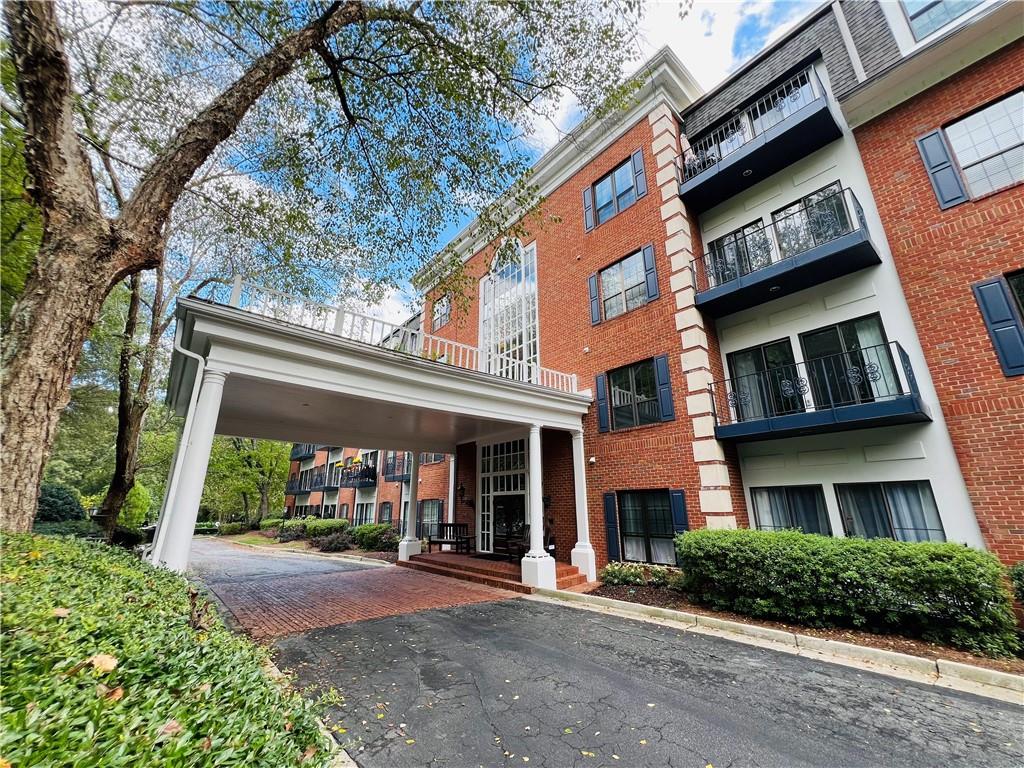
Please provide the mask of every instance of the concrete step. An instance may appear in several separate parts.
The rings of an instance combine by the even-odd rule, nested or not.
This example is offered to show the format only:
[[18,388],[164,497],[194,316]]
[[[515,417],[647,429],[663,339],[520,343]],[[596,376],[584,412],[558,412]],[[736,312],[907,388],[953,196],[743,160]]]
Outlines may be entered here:
[[526,594],[533,594],[533,588],[519,581],[456,568],[443,566],[431,561],[411,559],[407,561],[399,561],[397,565],[404,567],[470,582],[521,593]]

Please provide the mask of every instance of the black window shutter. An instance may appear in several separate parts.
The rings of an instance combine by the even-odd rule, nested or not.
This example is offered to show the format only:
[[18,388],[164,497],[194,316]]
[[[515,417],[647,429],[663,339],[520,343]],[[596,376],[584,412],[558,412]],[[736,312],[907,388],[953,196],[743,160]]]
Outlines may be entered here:
[[603,494],[604,502],[604,511],[606,532],[607,552],[609,562],[615,562],[621,560],[617,518],[616,495],[614,492],[607,492]]
[[438,524],[445,522],[444,513],[444,500],[440,500],[438,503],[438,518],[437,520]]
[[1000,277],[973,285],[973,290],[1004,374],[1008,376],[1024,375],[1024,329],[1005,280]]
[[635,179],[635,184],[636,196],[638,199],[647,193],[647,185],[643,160],[642,150],[637,149],[632,155],[632,166]]
[[423,501],[417,501],[415,525],[416,538],[422,538],[422,529],[423,507]]
[[685,491],[681,489],[679,490],[670,490],[670,504],[672,516],[674,532],[678,534],[689,530],[688,523],[688,518],[685,501]]
[[596,402],[599,432],[605,432],[609,431],[609,415],[607,385],[607,378],[605,374],[599,374],[596,378]]
[[918,139],[917,144],[941,210],[966,202],[969,198],[956,168],[952,161],[952,156],[942,130],[938,129]]
[[668,359],[667,354],[654,358],[655,376],[662,421],[674,420],[674,409]]
[[643,245],[642,252],[646,283],[647,301],[653,301],[659,297],[659,290],[656,269],[655,256],[653,244]]
[[591,319],[592,325],[600,324],[601,320],[601,310],[598,289],[598,275],[595,273],[589,277],[589,286],[590,308]]
[[588,186],[583,191],[583,199],[585,226],[585,231],[591,231],[594,227],[593,195],[592,188]]

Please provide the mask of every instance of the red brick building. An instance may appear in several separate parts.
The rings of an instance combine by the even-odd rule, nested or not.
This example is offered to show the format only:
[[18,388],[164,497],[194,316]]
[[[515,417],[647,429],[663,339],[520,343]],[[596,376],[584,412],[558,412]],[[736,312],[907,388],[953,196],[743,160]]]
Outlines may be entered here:
[[[985,131],[978,141],[992,141],[986,127],[997,120],[1016,115],[1018,127],[1024,107],[1024,43],[1017,40],[857,127],[855,133],[914,321],[917,327],[982,533],[988,546],[1007,562],[1024,561],[1024,347],[1020,330],[1024,308],[1024,187],[1020,184],[1024,159],[1021,135],[988,145],[987,156],[998,161],[1001,154],[1018,169],[1001,168],[995,178],[968,176],[983,161],[965,132]],[[951,190],[933,188],[927,163],[928,142],[933,141],[949,162]]]

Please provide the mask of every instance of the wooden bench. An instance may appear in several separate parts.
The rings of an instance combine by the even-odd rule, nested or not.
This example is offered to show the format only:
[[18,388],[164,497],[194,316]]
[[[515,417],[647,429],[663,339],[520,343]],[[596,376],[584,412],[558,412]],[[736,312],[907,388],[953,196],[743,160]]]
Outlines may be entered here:
[[437,534],[428,538],[428,553],[431,552],[434,544],[453,546],[456,552],[462,552],[469,553],[472,543],[469,533],[469,527],[467,523],[437,523]]

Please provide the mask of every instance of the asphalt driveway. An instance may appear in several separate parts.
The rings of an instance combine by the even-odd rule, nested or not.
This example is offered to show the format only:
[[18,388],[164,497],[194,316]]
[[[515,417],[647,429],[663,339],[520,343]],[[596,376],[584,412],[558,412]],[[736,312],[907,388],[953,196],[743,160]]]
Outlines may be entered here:
[[[707,766],[1014,766],[1023,765],[1024,708],[958,692],[926,686],[708,636],[524,599],[497,599],[322,627],[274,639],[278,664],[295,672],[299,683],[312,691],[335,687],[344,700],[330,710],[330,718],[357,763],[365,768],[415,766]],[[315,579],[353,579],[355,575],[320,573]],[[215,569],[200,564],[198,571],[216,580]],[[262,574],[274,565],[261,562],[253,571]],[[405,569],[388,568],[377,573],[397,575]],[[294,562],[280,565],[291,572]]]

